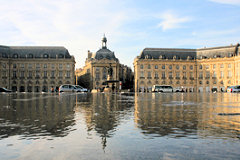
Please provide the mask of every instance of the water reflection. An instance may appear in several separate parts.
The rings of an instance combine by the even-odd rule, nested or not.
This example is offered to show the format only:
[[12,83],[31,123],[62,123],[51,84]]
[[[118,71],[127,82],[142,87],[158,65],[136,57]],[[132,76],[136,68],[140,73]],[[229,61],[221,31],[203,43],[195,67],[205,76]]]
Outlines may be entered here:
[[90,136],[92,131],[96,131],[99,136],[102,140],[101,144],[102,142],[103,149],[106,147],[107,143],[107,138],[111,138],[114,134],[118,125],[123,121],[127,118],[126,117],[132,112],[129,110],[133,109],[134,103],[132,96],[133,95],[129,96],[118,94],[105,94],[100,93],[96,94],[92,94],[88,95],[88,100],[86,101],[82,101],[82,96],[80,95],[77,96],[77,107],[75,108],[81,108],[79,109],[84,110],[84,115],[88,133],[89,133]]
[[189,94],[185,93],[167,94],[161,94],[155,93],[153,94],[138,94],[135,98],[135,122],[137,127],[141,129],[143,134],[153,137],[163,136],[167,136],[173,138],[185,137],[192,138],[235,138],[240,138],[240,114],[240,94],[229,94],[225,93],[221,94]]
[[1,95],[0,100],[3,103],[0,107],[0,138],[4,138],[15,135],[22,135],[21,138],[27,138],[36,139],[41,138],[38,136],[54,136],[59,137],[66,136],[70,132],[70,128],[74,125],[74,103],[73,97],[69,96],[61,97],[61,99],[58,95],[40,94],[4,94],[6,95]]

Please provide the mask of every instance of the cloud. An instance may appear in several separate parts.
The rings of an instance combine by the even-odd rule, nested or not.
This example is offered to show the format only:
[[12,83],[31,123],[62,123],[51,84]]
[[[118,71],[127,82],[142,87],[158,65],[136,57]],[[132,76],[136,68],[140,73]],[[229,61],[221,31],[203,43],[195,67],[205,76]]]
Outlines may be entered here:
[[168,11],[163,13],[158,17],[163,20],[162,21],[162,22],[157,25],[158,28],[162,28],[163,31],[169,30],[170,29],[181,28],[183,23],[191,21],[191,18],[189,17],[180,17],[175,13],[172,12],[172,11]]
[[0,37],[4,37],[4,40],[1,40],[1,45],[43,45],[52,46],[50,45],[65,46],[70,52],[70,54],[74,55],[77,62],[77,67],[82,66],[87,55],[87,50],[97,50],[101,45],[101,38],[105,32],[108,39],[109,35],[114,36],[114,33],[119,33],[122,25],[128,20],[127,11],[123,10],[121,2],[113,0],[102,0],[100,1],[96,0],[92,1],[86,0],[55,0],[51,1],[47,0],[37,0],[33,1],[25,0],[20,1],[16,0],[12,0],[10,1],[6,1],[0,5]]
[[240,5],[240,0],[210,0],[210,1],[218,3],[227,4],[236,5]]

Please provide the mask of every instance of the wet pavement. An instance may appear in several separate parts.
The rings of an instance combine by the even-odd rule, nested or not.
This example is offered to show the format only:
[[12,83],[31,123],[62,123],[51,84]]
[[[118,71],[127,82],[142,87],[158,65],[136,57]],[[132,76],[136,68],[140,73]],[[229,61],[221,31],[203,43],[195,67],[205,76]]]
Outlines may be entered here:
[[239,159],[240,155],[240,94],[220,93],[146,93],[135,94],[133,93],[119,94],[110,94],[98,93],[94,94],[86,93],[72,93],[50,94],[24,93],[20,94],[13,93],[9,94],[0,94],[0,159],[32,159],[36,160],[49,159],[65,160],[76,159],[167,159],[178,159]]

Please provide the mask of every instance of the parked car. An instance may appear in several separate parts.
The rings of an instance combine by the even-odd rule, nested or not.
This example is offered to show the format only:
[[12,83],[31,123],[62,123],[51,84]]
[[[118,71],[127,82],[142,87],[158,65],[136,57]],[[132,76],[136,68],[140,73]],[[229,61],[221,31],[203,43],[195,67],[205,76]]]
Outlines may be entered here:
[[152,92],[173,92],[173,87],[171,86],[166,85],[162,86],[158,85],[154,85],[152,89]]
[[0,87],[0,92],[12,92],[12,90],[9,90],[3,87]]
[[59,92],[74,92],[75,91],[75,87],[72,85],[67,84],[65,85],[61,85],[59,88]]
[[238,86],[230,86],[227,88],[227,92],[240,92],[240,85],[236,85]]
[[78,85],[74,85],[74,91],[79,92],[88,92],[88,89],[84,88],[83,87]]

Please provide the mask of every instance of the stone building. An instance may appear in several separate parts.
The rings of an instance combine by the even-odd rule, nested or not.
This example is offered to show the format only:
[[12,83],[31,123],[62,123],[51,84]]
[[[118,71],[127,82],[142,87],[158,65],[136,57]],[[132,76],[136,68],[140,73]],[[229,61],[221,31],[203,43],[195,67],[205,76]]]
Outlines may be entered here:
[[100,49],[95,53],[88,51],[88,57],[86,58],[85,65],[82,69],[78,70],[77,69],[78,75],[78,84],[79,84],[90,89],[99,89],[107,86],[106,81],[108,81],[109,69],[111,68],[112,72],[111,79],[114,83],[116,91],[117,90],[121,88],[121,87],[126,85],[127,82],[131,80],[133,76],[132,71],[130,68],[125,65],[121,64],[120,63],[119,61],[115,56],[114,52],[113,52],[107,48],[107,38],[104,36],[102,40],[102,48]]
[[52,87],[55,88],[63,84],[74,84],[74,79],[75,61],[74,57],[70,55],[67,49],[63,47],[40,47],[34,46],[30,47],[8,46],[0,46],[0,86],[10,89],[14,91],[27,92],[45,92],[49,91]]
[[135,58],[134,63],[134,70],[135,74],[134,78],[135,82],[135,91],[151,91],[153,85],[171,85],[175,90],[195,91],[199,92],[222,91],[226,91],[227,87],[233,85],[240,85],[240,48],[239,44],[236,45],[225,46],[219,47],[208,48],[194,49],[182,49],[160,48],[146,48],[142,51],[140,55]]

